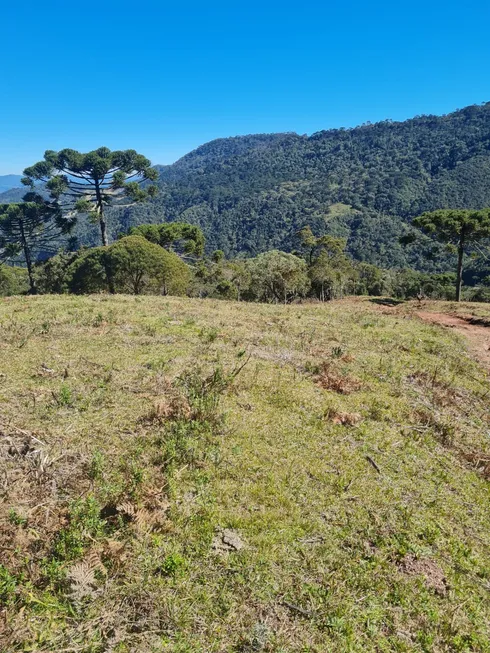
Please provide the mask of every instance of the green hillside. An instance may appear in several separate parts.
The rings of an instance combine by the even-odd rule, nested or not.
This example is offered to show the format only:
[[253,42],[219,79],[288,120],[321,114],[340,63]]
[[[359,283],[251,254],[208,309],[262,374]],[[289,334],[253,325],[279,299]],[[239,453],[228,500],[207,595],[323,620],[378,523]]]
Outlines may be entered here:
[[[488,376],[467,353],[465,343],[452,331],[423,323],[413,315],[413,305],[390,308],[365,300],[282,306],[157,297],[47,296],[4,299],[0,304],[0,650],[11,653],[28,651],[226,653],[380,653],[488,653],[490,649],[490,561],[488,545],[489,503]],[[489,317],[488,305],[471,305],[480,317]],[[440,301],[437,310],[453,310]]]
[[446,116],[422,116],[403,122],[386,122],[349,129],[339,129],[319,132],[309,137],[292,133],[246,136],[213,141],[188,154],[175,164],[160,169],[160,194],[151,204],[133,207],[120,217],[116,229],[138,222],[178,219],[198,223],[204,230],[210,250],[219,248],[230,254],[252,254],[272,248],[291,250],[296,230],[308,222],[316,233],[326,232],[347,237],[349,249],[356,258],[384,266],[411,265],[429,270],[447,266],[447,254],[437,253],[428,260],[419,250],[404,250],[396,242],[406,222],[423,211],[446,207],[479,208],[490,205],[490,103],[479,106],[471,106]]

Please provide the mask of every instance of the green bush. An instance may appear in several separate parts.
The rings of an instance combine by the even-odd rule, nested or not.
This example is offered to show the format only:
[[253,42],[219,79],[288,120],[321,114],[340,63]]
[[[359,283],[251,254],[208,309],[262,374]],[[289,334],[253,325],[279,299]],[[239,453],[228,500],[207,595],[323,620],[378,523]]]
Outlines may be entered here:
[[167,250],[177,251],[180,254],[185,254],[199,259],[204,253],[205,239],[199,226],[183,222],[166,222],[161,224],[144,224],[134,227],[129,231],[129,235],[142,236],[150,242],[159,245]]
[[263,253],[248,262],[251,279],[250,285],[244,296],[248,299],[269,302],[289,302],[297,297],[306,295],[310,287],[306,262],[295,255],[276,250]]
[[128,236],[107,247],[93,248],[79,255],[67,269],[64,282],[69,291],[79,294],[106,292],[110,290],[109,277],[112,282],[114,291],[120,293],[143,294],[166,294],[179,295],[185,293],[190,282],[191,274],[189,267],[175,254],[164,249],[140,236]]
[[480,286],[479,287],[466,289],[463,293],[463,299],[467,301],[476,302],[490,302],[490,287]]
[[25,268],[8,266],[0,263],[0,296],[8,296],[25,294],[29,291],[29,286],[27,270]]
[[60,252],[46,261],[36,266],[34,273],[39,294],[61,294],[68,291],[71,278],[71,272],[74,268],[74,263],[84,255],[84,250],[77,252]]
[[106,523],[100,516],[101,507],[93,496],[89,496],[72,502],[69,507],[68,516],[68,525],[57,533],[53,545],[53,553],[55,558],[59,560],[74,560],[81,557],[85,551],[96,539],[101,537],[106,534]]
[[15,595],[17,584],[16,578],[12,576],[6,567],[0,564],[0,605],[7,605],[12,604],[15,600]]
[[108,284],[106,268],[105,264],[106,248],[101,247],[97,247],[84,252],[76,258],[74,262],[69,266],[66,272],[66,283],[69,291],[78,294],[88,294],[108,291]]
[[173,295],[185,294],[190,282],[191,274],[189,267],[174,253],[166,250],[162,247],[150,242],[141,236],[128,236],[116,242],[107,249],[106,257],[108,269],[113,277],[116,291],[121,292]]
[[408,269],[389,271],[386,274],[386,284],[387,294],[400,299],[413,299],[421,294],[432,299],[441,299],[450,300],[454,299],[455,276],[453,273],[433,274],[427,274]]

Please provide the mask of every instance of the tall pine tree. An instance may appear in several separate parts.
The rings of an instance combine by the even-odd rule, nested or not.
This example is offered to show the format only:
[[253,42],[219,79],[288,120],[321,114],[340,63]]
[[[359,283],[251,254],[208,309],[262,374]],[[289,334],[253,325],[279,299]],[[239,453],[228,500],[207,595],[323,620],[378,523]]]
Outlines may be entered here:
[[58,152],[47,150],[43,160],[24,170],[23,183],[33,188],[36,181],[44,183],[54,201],[59,202],[65,214],[72,218],[84,213],[99,224],[102,246],[109,243],[105,210],[110,205],[124,206],[143,201],[157,193],[156,185],[145,185],[146,181],[156,180],[158,174],[148,159],[134,150],[112,151],[104,146],[94,151],[83,153],[70,149],[65,149]]
[[74,225],[74,218],[64,217],[57,203],[47,201],[37,193],[32,192],[25,195],[24,202],[0,205],[0,256],[3,260],[14,259],[20,256],[24,261],[28,271],[30,291],[33,295],[37,292],[33,268],[36,258],[40,254],[53,254],[53,242],[62,234],[68,233]]

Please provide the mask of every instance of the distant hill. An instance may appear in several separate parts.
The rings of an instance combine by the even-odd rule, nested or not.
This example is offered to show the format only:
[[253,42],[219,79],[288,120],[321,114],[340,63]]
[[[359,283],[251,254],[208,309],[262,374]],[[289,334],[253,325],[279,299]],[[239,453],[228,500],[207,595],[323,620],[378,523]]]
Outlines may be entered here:
[[17,188],[22,186],[21,181],[21,175],[16,175],[11,174],[7,175],[0,175],[0,193],[3,193],[12,189]]

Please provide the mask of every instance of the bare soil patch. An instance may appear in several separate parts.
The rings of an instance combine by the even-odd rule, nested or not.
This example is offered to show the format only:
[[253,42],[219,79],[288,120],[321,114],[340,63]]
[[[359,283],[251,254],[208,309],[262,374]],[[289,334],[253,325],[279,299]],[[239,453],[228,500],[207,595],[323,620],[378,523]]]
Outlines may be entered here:
[[418,559],[411,555],[407,555],[400,564],[400,568],[402,572],[409,576],[419,576],[423,578],[425,584],[428,588],[432,589],[439,595],[444,596],[447,591],[447,583],[444,572],[437,563],[429,558],[424,558]]
[[426,322],[437,324],[444,327],[453,329],[464,336],[467,340],[471,351],[477,360],[490,372],[490,324],[483,320],[476,319],[472,316],[459,316],[438,312],[419,311],[415,315]]

